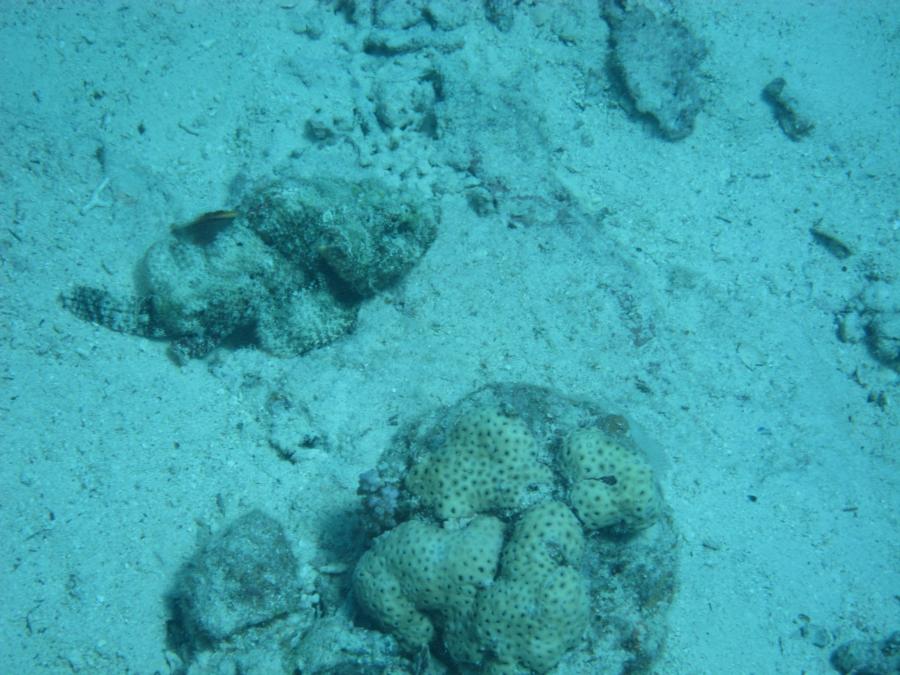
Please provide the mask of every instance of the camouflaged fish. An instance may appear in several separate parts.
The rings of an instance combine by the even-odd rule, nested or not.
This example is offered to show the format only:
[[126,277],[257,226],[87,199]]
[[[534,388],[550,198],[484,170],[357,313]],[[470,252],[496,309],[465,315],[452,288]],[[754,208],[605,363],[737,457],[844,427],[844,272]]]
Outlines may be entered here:
[[79,318],[124,334],[171,341],[170,354],[179,362],[205,356],[222,344],[252,345],[278,356],[294,356],[325,345],[352,330],[360,303],[402,277],[426,251],[436,235],[437,218],[434,212],[403,191],[393,190],[375,181],[353,183],[343,180],[297,179],[271,183],[253,192],[237,210],[207,212],[185,225],[174,226],[169,236],[151,246],[139,264],[135,294],[119,296],[103,288],[78,285],[59,296],[63,307]]

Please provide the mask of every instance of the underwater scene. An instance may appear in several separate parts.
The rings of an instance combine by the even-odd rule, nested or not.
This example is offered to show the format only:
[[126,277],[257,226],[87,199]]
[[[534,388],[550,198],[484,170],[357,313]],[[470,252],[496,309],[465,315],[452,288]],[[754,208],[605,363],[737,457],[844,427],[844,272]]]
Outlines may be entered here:
[[1,674],[268,675],[898,675],[900,659],[900,3],[845,0],[200,0],[63,2],[12,0],[0,6],[0,148],[0,375]]

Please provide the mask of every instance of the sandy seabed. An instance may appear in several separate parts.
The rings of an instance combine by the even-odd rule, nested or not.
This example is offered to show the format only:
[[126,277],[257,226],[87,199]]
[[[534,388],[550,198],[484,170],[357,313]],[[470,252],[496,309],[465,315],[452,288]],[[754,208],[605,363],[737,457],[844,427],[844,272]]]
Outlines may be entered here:
[[[2,612],[0,671],[12,673],[170,673],[180,667],[167,642],[167,590],[203,535],[258,507],[283,522],[300,558],[319,568],[344,563],[332,523],[359,508],[357,476],[372,467],[398,425],[490,382],[527,382],[602,401],[634,422],[669,458],[662,485],[682,538],[679,584],[659,673],[828,673],[832,647],[849,639],[877,639],[900,626],[898,376],[852,323],[900,316],[900,12],[895,2],[679,2],[676,14],[709,48],[701,69],[704,103],[691,136],[666,142],[627,110],[608,69],[608,29],[595,2],[518,3],[509,26],[488,22],[481,3],[397,2],[379,18],[362,2],[5,3],[0,12],[0,123],[2,127],[0,270]],[[179,367],[168,358],[166,345],[79,322],[60,308],[58,294],[77,283],[128,291],[136,262],[149,245],[201,212],[230,207],[245,186],[285,167],[305,175],[379,178],[419,190],[443,213],[437,240],[405,280],[363,306],[354,332],[298,358],[278,359],[251,348],[226,349]],[[305,410],[319,440],[289,462],[276,451],[266,405],[273,395],[289,397]],[[780,76],[816,128],[799,142],[786,137],[760,91]],[[403,7],[432,7],[427,21],[404,20]]]

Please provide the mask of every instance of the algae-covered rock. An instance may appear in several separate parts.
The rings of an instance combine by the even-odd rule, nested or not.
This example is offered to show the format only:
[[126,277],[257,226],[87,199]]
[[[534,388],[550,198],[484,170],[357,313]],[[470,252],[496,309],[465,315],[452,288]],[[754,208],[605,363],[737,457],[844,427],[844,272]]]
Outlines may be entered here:
[[280,523],[260,511],[251,511],[237,520],[207,543],[182,570],[171,598],[175,618],[186,639],[198,646],[209,641],[222,640],[248,628],[294,612],[303,611],[311,615],[311,608],[304,607],[304,592],[299,580],[298,563]]

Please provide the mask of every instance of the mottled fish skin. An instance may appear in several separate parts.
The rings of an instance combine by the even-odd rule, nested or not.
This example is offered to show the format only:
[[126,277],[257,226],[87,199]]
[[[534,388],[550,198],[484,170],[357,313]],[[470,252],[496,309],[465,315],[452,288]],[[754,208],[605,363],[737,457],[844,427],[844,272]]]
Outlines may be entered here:
[[187,335],[173,339],[168,349],[168,354],[177,365],[185,365],[192,359],[204,358],[217,348],[220,344],[221,338],[204,335]]
[[102,288],[79,285],[74,287],[68,292],[60,294],[59,298],[61,305],[79,319],[96,324],[120,333],[150,338],[160,338],[165,337],[164,331],[154,323],[152,297],[139,298],[134,296],[117,296]]
[[171,234],[150,247],[137,267],[140,284],[133,295],[113,293],[102,287],[78,285],[59,296],[62,306],[76,317],[121,333],[170,340],[169,355],[178,364],[205,357],[221,345],[254,346],[275,356],[294,357],[327,344],[353,330],[360,302],[393,284],[415,264],[434,239],[440,215],[413,192],[393,190],[377,181],[353,182],[335,179],[294,179],[263,184],[234,210],[206,212],[186,225],[175,226]]

